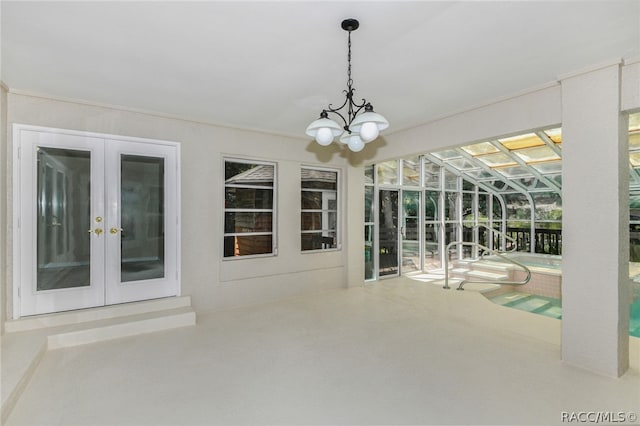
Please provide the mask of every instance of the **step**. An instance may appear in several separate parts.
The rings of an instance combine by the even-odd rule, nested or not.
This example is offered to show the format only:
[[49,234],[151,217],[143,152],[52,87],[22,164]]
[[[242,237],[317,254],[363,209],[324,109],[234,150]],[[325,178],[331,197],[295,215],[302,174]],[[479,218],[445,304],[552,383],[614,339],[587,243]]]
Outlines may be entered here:
[[449,271],[450,275],[466,276],[467,273],[470,272],[470,269],[466,268],[456,267],[458,268],[454,268]]
[[545,316],[551,317],[557,319],[561,319],[562,317],[562,308],[559,306],[552,306],[545,309],[540,312],[536,312],[538,313]]
[[191,300],[190,296],[181,296],[179,297],[171,297],[140,302],[136,302],[79,310],[33,316],[5,322],[5,333],[11,333],[76,324],[80,323],[103,320],[111,318],[182,308],[191,306]]
[[482,260],[473,264],[473,268],[476,269],[505,272],[507,273],[515,269],[515,266],[512,264],[501,262]]
[[496,296],[491,298],[491,301],[498,304],[506,306],[510,306],[518,301],[528,298],[530,295],[525,293],[511,292],[512,293],[507,293]]
[[197,324],[195,313],[191,307],[184,307],[170,310],[150,312],[142,314],[107,319],[78,325],[72,330],[54,334],[47,337],[47,348],[50,350],[81,345],[154,332],[188,326]]
[[504,274],[500,274],[496,273],[477,270],[473,270],[466,274],[467,278],[482,279],[488,281],[503,281],[508,279],[508,275]]
[[475,259],[458,259],[460,260],[456,260],[452,263],[457,267],[464,267],[468,269],[470,269],[472,264],[476,263],[478,261]]
[[551,306],[551,302],[545,300],[534,297],[530,297],[522,300],[509,306],[517,309],[533,313],[538,313]]

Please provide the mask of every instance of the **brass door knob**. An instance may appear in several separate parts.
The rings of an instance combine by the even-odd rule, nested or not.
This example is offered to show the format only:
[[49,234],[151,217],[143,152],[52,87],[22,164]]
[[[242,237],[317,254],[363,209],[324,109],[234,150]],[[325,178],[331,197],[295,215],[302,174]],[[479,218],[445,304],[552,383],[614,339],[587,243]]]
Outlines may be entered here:
[[98,236],[104,231],[100,228],[96,228],[93,230],[89,229],[88,232],[91,233],[93,232],[94,233]]
[[113,234],[118,234],[116,233],[121,232],[123,231],[122,228],[117,228],[113,227],[110,229],[110,233]]

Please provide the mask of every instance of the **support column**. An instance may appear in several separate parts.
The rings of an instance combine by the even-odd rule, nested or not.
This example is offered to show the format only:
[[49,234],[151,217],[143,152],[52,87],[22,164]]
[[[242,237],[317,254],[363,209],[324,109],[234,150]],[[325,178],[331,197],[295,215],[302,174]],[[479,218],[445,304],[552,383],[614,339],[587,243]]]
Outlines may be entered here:
[[562,358],[564,362],[609,376],[619,377],[629,368],[629,305],[630,301],[628,269],[629,249],[628,143],[626,119],[620,115],[620,64],[612,64],[598,69],[567,77],[562,80],[563,186],[563,207]]

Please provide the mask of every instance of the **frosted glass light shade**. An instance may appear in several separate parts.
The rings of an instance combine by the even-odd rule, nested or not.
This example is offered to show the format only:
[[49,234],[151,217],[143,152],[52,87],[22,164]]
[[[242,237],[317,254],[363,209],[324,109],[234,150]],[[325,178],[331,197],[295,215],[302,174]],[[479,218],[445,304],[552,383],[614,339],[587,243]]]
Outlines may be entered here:
[[329,145],[335,137],[340,135],[343,131],[342,127],[334,121],[328,118],[319,118],[311,123],[307,128],[305,133],[309,136],[314,137],[315,139],[320,145],[325,146]]
[[365,142],[361,139],[359,135],[355,133],[350,134],[345,132],[345,134],[340,138],[340,142],[348,145],[349,149],[354,152],[358,152],[362,150],[365,146]]
[[[365,142],[369,142],[375,139],[378,135],[369,123],[375,123],[378,132],[389,127],[388,121],[381,115],[372,111],[368,111],[357,116],[352,122],[349,127],[352,132],[359,133]],[[361,130],[364,126],[366,131]]]
[[327,146],[331,144],[333,142],[334,136],[330,128],[326,127],[322,127],[318,129],[317,129],[315,138],[316,142],[322,146]]
[[379,130],[377,124],[373,122],[366,122],[361,126],[360,131],[360,136],[362,140],[366,143],[370,142],[376,139],[379,135]]

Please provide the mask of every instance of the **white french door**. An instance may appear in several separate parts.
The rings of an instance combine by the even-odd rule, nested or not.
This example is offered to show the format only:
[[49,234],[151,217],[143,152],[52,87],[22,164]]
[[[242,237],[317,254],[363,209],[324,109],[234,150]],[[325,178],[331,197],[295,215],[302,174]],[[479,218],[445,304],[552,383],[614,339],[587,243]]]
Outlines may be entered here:
[[41,129],[27,126],[15,126],[14,131],[18,170],[15,188],[19,199],[14,224],[18,256],[15,263],[17,299],[14,304],[14,317],[93,307],[177,295],[179,291],[179,206],[178,145],[173,143]]

